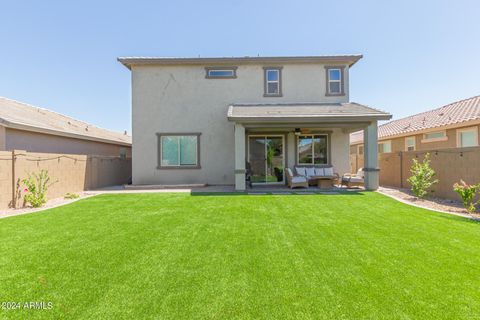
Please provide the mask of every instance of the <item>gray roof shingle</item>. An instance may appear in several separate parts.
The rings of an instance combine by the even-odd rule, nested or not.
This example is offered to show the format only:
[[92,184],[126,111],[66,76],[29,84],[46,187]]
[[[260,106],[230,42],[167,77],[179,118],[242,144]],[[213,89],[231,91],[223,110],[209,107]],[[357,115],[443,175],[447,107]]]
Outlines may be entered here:
[[268,104],[234,104],[229,106],[228,113],[228,119],[232,121],[265,120],[298,120],[314,122],[336,119],[341,119],[360,120],[363,118],[367,118],[387,120],[391,118],[391,114],[366,106],[354,102],[350,103],[290,103]]
[[95,126],[52,111],[16,101],[4,97],[0,97],[0,125],[7,127],[30,131],[73,137],[79,139],[91,140],[124,145],[131,145],[131,136],[123,133],[103,129]]

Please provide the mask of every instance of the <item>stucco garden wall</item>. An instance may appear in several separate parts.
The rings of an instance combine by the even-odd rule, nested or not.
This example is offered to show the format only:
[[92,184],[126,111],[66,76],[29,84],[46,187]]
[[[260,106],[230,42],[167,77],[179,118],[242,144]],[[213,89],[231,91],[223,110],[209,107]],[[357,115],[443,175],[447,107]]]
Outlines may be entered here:
[[44,169],[48,171],[51,181],[55,182],[50,188],[47,194],[48,199],[61,197],[68,193],[80,192],[80,191],[127,183],[131,175],[131,158],[124,159],[119,157],[86,155],[44,153],[36,153],[19,150],[13,151],[0,151],[0,209],[4,209],[10,207],[19,207],[23,206],[24,185],[21,181],[28,176],[29,173],[37,173]]
[[[384,153],[379,155],[380,179],[380,185],[402,188],[409,188],[410,186],[406,179],[411,175],[410,168],[412,164],[412,159],[423,160],[426,153],[430,153],[431,165],[436,173],[436,177],[440,182],[434,186],[435,195],[443,198],[459,200],[458,195],[454,192],[452,186],[461,179],[471,184],[480,183],[480,147],[470,147],[468,148],[443,148],[443,149],[403,152]],[[363,167],[363,156],[350,155],[350,163],[352,171],[356,171],[358,167]]]

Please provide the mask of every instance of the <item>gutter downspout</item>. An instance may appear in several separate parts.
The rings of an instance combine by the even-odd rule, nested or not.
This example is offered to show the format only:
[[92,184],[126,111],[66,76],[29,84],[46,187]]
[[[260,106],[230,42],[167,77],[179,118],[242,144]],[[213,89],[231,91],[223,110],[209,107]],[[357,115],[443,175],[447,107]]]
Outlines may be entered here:
[[16,159],[15,150],[12,150],[12,191],[12,206],[15,210],[17,208],[16,197],[16,182],[15,184],[16,178],[16,174],[15,165]]
[[401,150],[399,154],[400,158],[400,188],[403,188],[403,153]]

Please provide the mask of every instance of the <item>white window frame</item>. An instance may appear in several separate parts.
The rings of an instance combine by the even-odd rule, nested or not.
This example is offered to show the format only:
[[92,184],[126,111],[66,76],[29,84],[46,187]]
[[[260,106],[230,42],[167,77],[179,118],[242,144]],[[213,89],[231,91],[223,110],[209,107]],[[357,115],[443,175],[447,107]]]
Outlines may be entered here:
[[[387,141],[382,141],[378,143],[378,153],[391,153],[392,151],[392,147],[391,140],[385,140]],[[382,152],[380,152],[380,145],[386,145],[384,144],[389,144],[390,146],[390,150],[389,152],[385,152],[384,149],[385,149],[384,146]]]
[[471,127],[458,129],[457,128],[456,133],[457,147],[463,147],[461,144],[461,133],[473,132],[474,133],[475,141],[475,145],[473,146],[478,146],[478,126],[473,126],[475,127]]
[[[297,145],[297,151],[296,162],[298,166],[302,166],[315,165],[319,166],[324,165],[329,165],[330,163],[329,142],[329,138],[328,134],[302,134],[297,136],[296,147]],[[319,136],[324,136],[326,139],[326,149],[327,162],[323,164],[315,164],[314,161],[314,143],[312,143],[312,149],[311,147],[312,157],[312,162],[310,163],[301,163],[299,162],[300,158],[299,150],[300,144],[299,145],[300,139],[300,137],[311,137],[313,141],[313,139]]]
[[[265,67],[264,70],[264,76],[265,80],[264,85],[264,96],[267,97],[277,97],[282,96],[282,87],[281,89],[282,82],[281,84],[282,77],[281,73],[282,68],[280,67]],[[278,86],[278,92],[274,93],[270,93],[269,90],[269,86],[267,86],[271,83],[276,83]],[[268,74],[271,70],[277,72],[277,80],[268,80]]]
[[[345,95],[344,80],[344,73],[345,67],[343,66],[325,66],[326,74],[326,96],[341,96]],[[339,80],[334,80],[330,79],[330,71],[332,70],[338,70],[340,74],[340,76]],[[339,83],[339,92],[331,92],[330,87],[330,83]]]
[[[442,141],[447,141],[448,139],[448,137],[446,133],[446,130],[438,130],[440,131],[436,131],[428,132],[423,134],[423,138],[421,141],[421,143],[437,142]],[[434,138],[427,138],[426,136],[430,134],[434,134],[437,133],[442,133],[443,135],[442,137]]]
[[[405,137],[405,151],[415,151],[416,149],[416,137],[414,136],[408,136],[410,137]],[[408,142],[410,139],[413,140],[413,150],[408,150],[409,144],[408,146]]]
[[[329,94],[341,94],[342,90],[341,91],[342,81],[342,73],[340,68],[332,68],[328,69],[328,84]],[[340,79],[338,80],[332,80],[330,77],[330,73],[331,71],[335,71],[338,70],[340,77]],[[339,91],[337,92],[332,92],[331,89],[330,84],[333,83],[339,83]]]

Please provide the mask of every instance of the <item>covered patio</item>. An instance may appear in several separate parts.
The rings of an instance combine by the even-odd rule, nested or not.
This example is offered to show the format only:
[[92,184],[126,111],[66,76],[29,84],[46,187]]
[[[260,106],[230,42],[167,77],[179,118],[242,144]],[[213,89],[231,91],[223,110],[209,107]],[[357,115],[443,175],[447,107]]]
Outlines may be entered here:
[[379,110],[355,103],[304,103],[298,104],[280,103],[278,104],[234,104],[228,107],[228,120],[234,123],[235,137],[235,190],[242,191],[247,189],[246,175],[248,171],[254,187],[285,185],[285,168],[289,168],[296,174],[296,168],[330,168],[340,176],[350,171],[349,158],[349,133],[364,129],[365,153],[365,189],[370,190],[378,189],[377,128],[377,121],[390,119],[391,115]]

